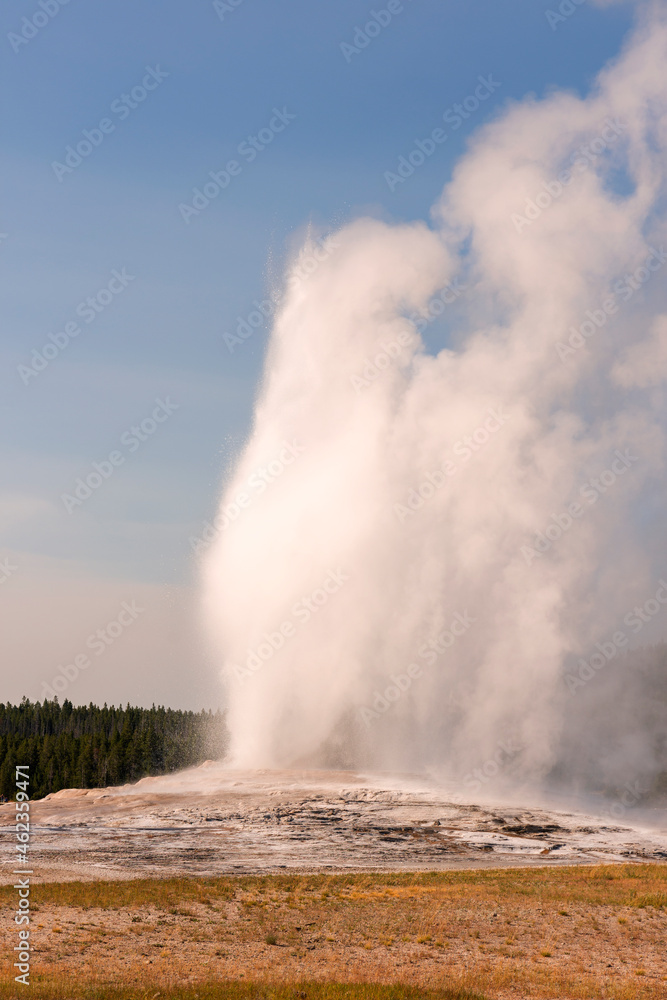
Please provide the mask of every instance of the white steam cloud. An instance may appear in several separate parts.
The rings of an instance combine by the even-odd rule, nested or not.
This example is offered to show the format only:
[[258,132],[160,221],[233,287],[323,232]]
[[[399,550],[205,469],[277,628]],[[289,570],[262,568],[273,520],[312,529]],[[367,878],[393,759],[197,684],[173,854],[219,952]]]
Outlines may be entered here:
[[[653,595],[667,566],[655,561],[665,537],[646,540],[643,490],[664,485],[663,381],[667,375],[667,316],[660,315],[665,285],[665,151],[667,144],[667,24],[654,10],[585,99],[564,92],[510,106],[501,118],[479,130],[434,211],[434,228],[361,219],[335,235],[336,247],[305,281],[291,282],[275,323],[252,433],[222,500],[221,526],[203,566],[206,617],[227,683],[233,759],[241,766],[287,766],[303,762],[372,764],[389,768],[431,767],[458,776],[494,758],[527,781],[551,769],[571,696],[565,681],[636,604]],[[449,348],[427,354],[420,333],[438,309],[449,322]]]

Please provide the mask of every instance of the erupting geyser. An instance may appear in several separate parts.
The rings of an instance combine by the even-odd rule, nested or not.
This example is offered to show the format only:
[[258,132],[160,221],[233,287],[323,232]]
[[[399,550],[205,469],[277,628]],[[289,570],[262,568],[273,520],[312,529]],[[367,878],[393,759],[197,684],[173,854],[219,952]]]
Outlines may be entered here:
[[[661,314],[665,283],[665,156],[667,144],[667,24],[654,12],[585,99],[566,92],[512,106],[477,133],[433,212],[433,228],[360,219],[334,235],[335,247],[306,280],[291,283],[274,325],[252,432],[223,494],[222,505],[237,504],[238,514],[214,539],[203,564],[206,616],[227,683],[233,760],[242,767],[289,766],[301,762],[363,764],[394,768],[432,767],[460,777],[490,761],[515,780],[534,780],[554,766],[563,719],[578,696],[579,664],[616,633],[630,609],[654,596],[667,569],[646,502],[664,483],[663,381],[667,375],[667,316]],[[438,311],[448,319],[449,347],[427,353],[421,334]]]

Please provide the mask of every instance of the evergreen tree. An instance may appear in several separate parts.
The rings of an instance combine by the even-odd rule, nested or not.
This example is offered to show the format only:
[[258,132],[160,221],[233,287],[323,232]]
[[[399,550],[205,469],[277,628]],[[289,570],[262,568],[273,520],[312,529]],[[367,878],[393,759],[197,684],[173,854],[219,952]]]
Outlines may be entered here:
[[65,787],[101,787],[135,781],[144,776],[161,774],[197,764],[208,758],[220,759],[224,756],[227,740],[223,713],[204,712],[198,713],[172,710],[153,706],[149,709],[135,707],[75,706],[67,699],[60,705],[58,700],[31,703],[25,697],[18,706],[0,703],[0,797],[13,798],[15,791],[15,766],[28,764],[30,768],[30,795],[36,799]]

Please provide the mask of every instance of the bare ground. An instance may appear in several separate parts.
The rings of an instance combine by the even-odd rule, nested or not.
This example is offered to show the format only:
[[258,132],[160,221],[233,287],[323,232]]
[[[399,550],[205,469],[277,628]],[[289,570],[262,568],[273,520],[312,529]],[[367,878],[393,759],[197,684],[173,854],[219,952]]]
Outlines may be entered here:
[[[667,866],[654,864],[402,874],[290,875],[229,878],[50,884],[34,887],[34,971],[46,983],[111,984],[169,990],[172,986],[226,981],[288,983],[399,983],[425,987],[466,986],[496,1000],[580,998],[667,998]],[[15,936],[11,919],[12,889],[3,889],[2,955],[10,955]]]

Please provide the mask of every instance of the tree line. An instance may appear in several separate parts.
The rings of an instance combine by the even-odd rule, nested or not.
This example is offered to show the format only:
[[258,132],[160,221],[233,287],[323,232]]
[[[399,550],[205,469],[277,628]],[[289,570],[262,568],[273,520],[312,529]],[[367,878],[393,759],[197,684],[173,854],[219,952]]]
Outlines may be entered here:
[[37,799],[66,787],[102,787],[133,782],[145,776],[164,774],[224,756],[226,745],[224,713],[182,711],[153,706],[149,709],[137,707],[75,706],[69,700],[34,702],[24,698],[19,705],[0,703],[0,795],[6,798],[15,796],[15,765],[30,765],[30,796]]

